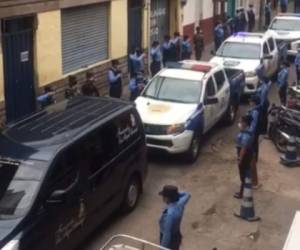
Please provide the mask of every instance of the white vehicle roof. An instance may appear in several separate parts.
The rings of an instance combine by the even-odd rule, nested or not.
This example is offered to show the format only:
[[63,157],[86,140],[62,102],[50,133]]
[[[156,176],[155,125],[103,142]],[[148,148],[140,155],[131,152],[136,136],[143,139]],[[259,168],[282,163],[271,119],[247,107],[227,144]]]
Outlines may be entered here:
[[282,19],[289,20],[287,19],[293,20],[300,19],[300,14],[290,13],[286,13],[284,14],[280,14],[274,17],[274,19]]
[[207,73],[214,69],[222,69],[222,66],[214,63],[205,62],[192,60],[186,60],[179,63],[178,62],[178,67],[174,68],[168,68],[164,69],[158,73],[158,77],[159,76],[178,79],[193,80],[198,81],[203,79]]
[[252,33],[244,32],[240,32],[238,33],[233,35],[228,38],[225,42],[234,42],[247,43],[262,44],[268,39],[273,36],[269,35],[271,34],[259,33]]

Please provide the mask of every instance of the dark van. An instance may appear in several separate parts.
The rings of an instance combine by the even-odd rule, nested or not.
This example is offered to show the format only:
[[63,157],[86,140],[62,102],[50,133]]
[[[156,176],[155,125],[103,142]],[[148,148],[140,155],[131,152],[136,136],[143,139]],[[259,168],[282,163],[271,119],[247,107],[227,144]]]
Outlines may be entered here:
[[0,250],[35,250],[72,249],[78,245],[85,237],[118,208],[128,212],[134,209],[139,199],[147,172],[145,137],[141,120],[133,104],[109,98],[77,97],[48,108],[8,127],[0,136]]

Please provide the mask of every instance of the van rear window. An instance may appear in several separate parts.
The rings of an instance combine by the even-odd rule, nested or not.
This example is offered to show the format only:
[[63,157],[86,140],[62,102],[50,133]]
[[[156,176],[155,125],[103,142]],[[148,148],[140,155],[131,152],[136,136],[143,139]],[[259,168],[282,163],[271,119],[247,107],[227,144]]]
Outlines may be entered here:
[[26,164],[26,163],[15,161],[8,159],[0,158],[0,180],[1,178],[0,187],[0,220],[13,219],[24,216],[29,208],[30,208],[34,200],[34,198],[38,190],[44,171],[42,167],[37,165],[32,162]]

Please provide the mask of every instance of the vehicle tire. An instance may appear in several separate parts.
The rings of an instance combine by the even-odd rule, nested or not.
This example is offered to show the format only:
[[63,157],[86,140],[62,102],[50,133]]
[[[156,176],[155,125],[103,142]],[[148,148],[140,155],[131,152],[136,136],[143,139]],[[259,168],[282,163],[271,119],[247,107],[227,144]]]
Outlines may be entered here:
[[198,136],[200,135],[195,133],[192,139],[190,146],[188,150],[185,154],[186,161],[189,163],[193,163],[197,160],[200,150],[200,144],[202,136]]
[[234,124],[236,118],[237,112],[237,106],[233,103],[231,103],[228,107],[226,112],[224,116],[224,121],[225,125],[229,126],[233,124]]
[[286,152],[286,148],[288,143],[287,139],[283,136],[281,134],[278,130],[274,133],[273,141],[276,147],[279,152],[284,153]]
[[129,213],[133,211],[137,205],[138,202],[141,194],[141,184],[137,176],[132,176],[129,181],[126,187],[123,200],[121,207],[122,212],[127,213]]

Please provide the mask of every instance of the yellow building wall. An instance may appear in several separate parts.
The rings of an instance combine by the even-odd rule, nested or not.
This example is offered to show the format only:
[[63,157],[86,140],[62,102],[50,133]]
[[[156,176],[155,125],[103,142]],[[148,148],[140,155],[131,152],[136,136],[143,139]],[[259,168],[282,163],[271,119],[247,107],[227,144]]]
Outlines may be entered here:
[[183,29],[181,19],[181,4],[180,0],[171,0],[170,3],[170,35],[172,36],[175,31],[181,32],[179,33],[182,34]]
[[4,73],[3,58],[2,47],[0,43],[0,102],[4,101]]
[[38,28],[36,34],[36,39],[35,43],[36,49],[36,58],[35,63],[36,61],[35,70],[36,68],[37,81],[40,87],[48,84],[55,81],[59,80],[62,76],[62,57],[61,34],[61,21],[60,10],[42,13],[38,14],[37,18],[38,20]]
[[127,55],[128,45],[128,11],[127,0],[112,0],[111,3],[110,29],[110,55],[111,59],[115,59],[126,56]]
[[151,6],[150,2],[147,2],[144,9],[143,10],[143,16],[142,33],[142,47],[145,49],[149,47],[150,28],[150,22],[151,10]]

